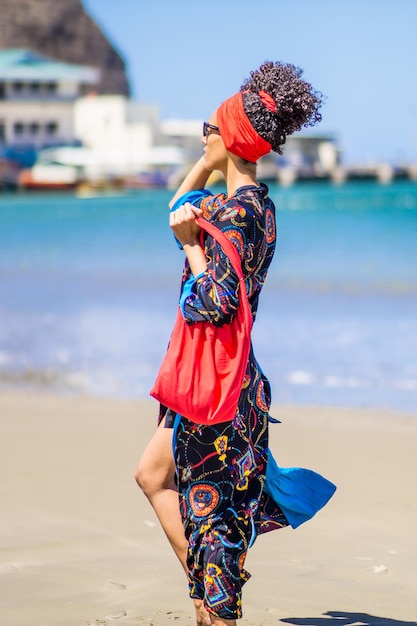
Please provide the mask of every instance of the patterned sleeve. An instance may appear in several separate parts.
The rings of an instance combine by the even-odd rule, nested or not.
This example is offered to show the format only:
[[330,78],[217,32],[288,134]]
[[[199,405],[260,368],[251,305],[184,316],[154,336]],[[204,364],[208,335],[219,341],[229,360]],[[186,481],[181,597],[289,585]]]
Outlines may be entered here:
[[[220,245],[209,235],[205,232],[205,252],[208,266],[207,270],[192,280],[188,280],[189,288],[181,301],[181,307],[187,323],[193,323],[199,321],[208,321],[218,326],[229,323],[237,312],[239,293],[239,285],[238,278],[228,258],[224,253]],[[253,251],[259,244],[256,240],[256,232],[262,237],[261,231],[255,227],[255,216],[248,206],[244,206],[233,198],[226,202],[222,202],[222,196],[211,196],[202,200],[200,206],[203,210],[203,216],[211,221],[220,228],[236,247],[242,260],[242,267],[245,278],[252,272]]]

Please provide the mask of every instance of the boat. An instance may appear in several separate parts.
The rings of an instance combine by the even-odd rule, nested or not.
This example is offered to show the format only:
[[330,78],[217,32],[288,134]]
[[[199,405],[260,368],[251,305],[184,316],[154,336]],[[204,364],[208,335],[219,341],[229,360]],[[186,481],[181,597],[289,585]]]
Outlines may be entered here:
[[33,167],[24,169],[19,173],[18,183],[20,188],[35,190],[62,190],[75,188],[80,184],[81,180],[79,169],[75,166],[56,164],[35,164]]

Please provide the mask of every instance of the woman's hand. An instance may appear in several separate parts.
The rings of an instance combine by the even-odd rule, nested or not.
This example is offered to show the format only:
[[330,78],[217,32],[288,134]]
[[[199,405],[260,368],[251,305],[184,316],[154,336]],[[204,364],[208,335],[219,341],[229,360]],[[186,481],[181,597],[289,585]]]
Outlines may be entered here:
[[202,210],[189,203],[185,203],[176,210],[170,213],[170,226],[178,240],[179,240],[183,247],[189,245],[195,245],[199,243],[199,234],[201,230],[196,221],[196,218],[202,216]]
[[186,203],[170,214],[170,226],[177,238],[180,242],[187,257],[192,274],[197,277],[207,269],[207,264],[204,251],[200,244],[199,235],[201,230],[196,221],[196,218],[202,216],[202,210],[189,203]]

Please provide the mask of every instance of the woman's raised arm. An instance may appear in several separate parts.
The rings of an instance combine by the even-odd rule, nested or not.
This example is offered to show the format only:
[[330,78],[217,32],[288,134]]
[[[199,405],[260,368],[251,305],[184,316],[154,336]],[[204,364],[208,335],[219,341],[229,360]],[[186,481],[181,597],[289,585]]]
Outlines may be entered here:
[[206,170],[204,156],[202,156],[193,167],[187,175],[170,202],[169,207],[171,208],[179,197],[190,191],[204,188],[211,173],[211,171]]

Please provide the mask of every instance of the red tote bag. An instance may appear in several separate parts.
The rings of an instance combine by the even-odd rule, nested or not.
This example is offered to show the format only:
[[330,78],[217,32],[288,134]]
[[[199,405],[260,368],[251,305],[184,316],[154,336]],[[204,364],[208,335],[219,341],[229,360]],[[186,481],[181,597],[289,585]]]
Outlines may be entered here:
[[209,322],[186,323],[179,308],[167,351],[161,365],[150,395],[169,408],[196,423],[208,425],[233,420],[235,416],[249,357],[251,332],[253,320],[241,266],[241,260],[236,248],[218,228],[203,218],[198,218],[198,225],[214,237],[227,255],[239,279],[240,293],[238,310],[232,321],[228,324],[218,327]]

